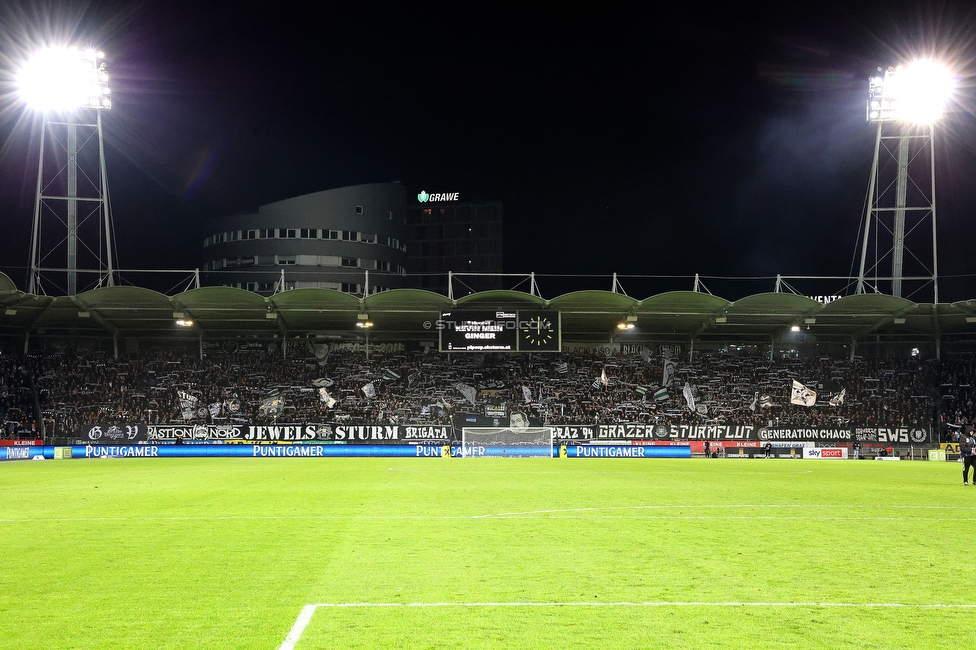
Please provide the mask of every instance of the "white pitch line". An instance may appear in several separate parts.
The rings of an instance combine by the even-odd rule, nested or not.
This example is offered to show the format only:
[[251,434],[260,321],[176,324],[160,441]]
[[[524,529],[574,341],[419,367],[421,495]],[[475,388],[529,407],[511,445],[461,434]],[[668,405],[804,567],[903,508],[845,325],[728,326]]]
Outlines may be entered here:
[[387,608],[522,608],[619,607],[642,608],[692,607],[699,608],[715,607],[768,608],[858,608],[885,609],[891,608],[918,609],[958,609],[969,610],[976,609],[976,604],[968,603],[868,603],[792,602],[706,601],[653,601],[637,602],[625,601],[611,602],[589,601],[569,601],[565,602],[456,602],[372,603],[364,602],[308,604],[304,606],[279,650],[294,650],[317,608],[348,609]]
[[57,517],[35,518],[0,518],[0,524],[29,523],[143,521],[317,520],[453,520],[541,518],[616,519],[622,518],[635,519],[777,519],[832,520],[923,521],[970,521],[971,517],[830,517],[803,515],[653,515],[645,516],[606,514],[587,514],[621,510],[639,511],[643,510],[666,511],[674,510],[697,511],[711,509],[801,509],[828,508],[847,510],[943,510],[964,511],[976,510],[975,506],[904,505],[813,504],[681,504],[675,505],[640,505],[587,507],[504,512],[475,515],[238,515],[147,517]]
[[303,608],[290,631],[278,650],[293,650],[296,644],[301,637],[304,631],[311,619],[315,611],[319,605],[309,604]]
[[488,602],[454,602],[374,603],[362,602],[340,603],[319,603],[305,606],[299,618],[310,608],[444,608],[454,607],[475,608],[504,607],[528,607],[532,608],[553,607],[725,607],[848,608],[911,608],[934,609],[976,609],[976,603],[838,603],[810,601],[763,602],[737,601],[620,601],[613,602],[595,601],[536,602],[527,601],[495,602]]

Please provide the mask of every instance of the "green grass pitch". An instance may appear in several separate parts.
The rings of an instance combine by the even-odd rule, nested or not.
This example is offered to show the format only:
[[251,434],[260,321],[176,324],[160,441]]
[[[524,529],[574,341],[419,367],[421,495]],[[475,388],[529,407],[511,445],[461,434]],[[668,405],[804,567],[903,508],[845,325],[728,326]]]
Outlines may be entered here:
[[132,459],[23,462],[0,464],[0,648],[235,648],[280,649],[304,606],[319,603],[293,648],[878,648],[972,648],[976,639],[976,487],[963,487],[957,463],[687,459],[676,460],[564,459]]

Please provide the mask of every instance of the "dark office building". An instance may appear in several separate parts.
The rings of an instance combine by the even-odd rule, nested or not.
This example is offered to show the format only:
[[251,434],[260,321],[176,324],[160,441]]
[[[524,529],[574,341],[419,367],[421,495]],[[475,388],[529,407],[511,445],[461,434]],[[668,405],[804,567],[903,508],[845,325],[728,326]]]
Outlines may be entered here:
[[405,235],[408,273],[415,274],[415,286],[437,292],[448,294],[448,274],[453,271],[452,283],[455,297],[466,296],[469,292],[503,288],[502,278],[486,275],[503,273],[503,254],[502,241],[503,206],[501,201],[464,201],[459,193],[429,193],[423,191],[409,199],[406,208],[406,226]]

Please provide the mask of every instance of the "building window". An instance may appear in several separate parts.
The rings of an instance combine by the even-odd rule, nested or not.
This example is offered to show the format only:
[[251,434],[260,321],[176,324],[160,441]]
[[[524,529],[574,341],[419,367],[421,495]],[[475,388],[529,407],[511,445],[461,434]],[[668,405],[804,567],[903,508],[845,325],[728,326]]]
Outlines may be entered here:
[[355,206],[355,214],[358,215],[363,215],[364,213],[364,206],[360,205],[356,205],[358,206]]
[[331,230],[327,232],[330,234],[328,238],[332,240],[336,240],[340,239],[340,231],[335,230]]
[[346,267],[359,267],[359,258],[347,258],[343,257],[341,260],[341,266]]
[[358,241],[358,236],[357,238],[358,233],[354,231],[342,231],[342,240],[347,241]]
[[255,239],[259,238],[259,231],[257,230],[248,230],[247,233],[247,239]]

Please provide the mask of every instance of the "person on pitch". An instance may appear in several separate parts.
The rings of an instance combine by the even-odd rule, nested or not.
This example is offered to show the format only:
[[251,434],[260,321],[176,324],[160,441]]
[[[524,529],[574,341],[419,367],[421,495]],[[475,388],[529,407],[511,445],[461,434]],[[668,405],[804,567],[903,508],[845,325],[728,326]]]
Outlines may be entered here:
[[968,427],[960,436],[959,445],[960,455],[963,461],[963,472],[964,486],[969,484],[968,478],[970,467],[973,467],[973,481],[976,485],[976,440],[974,440],[972,427]]

